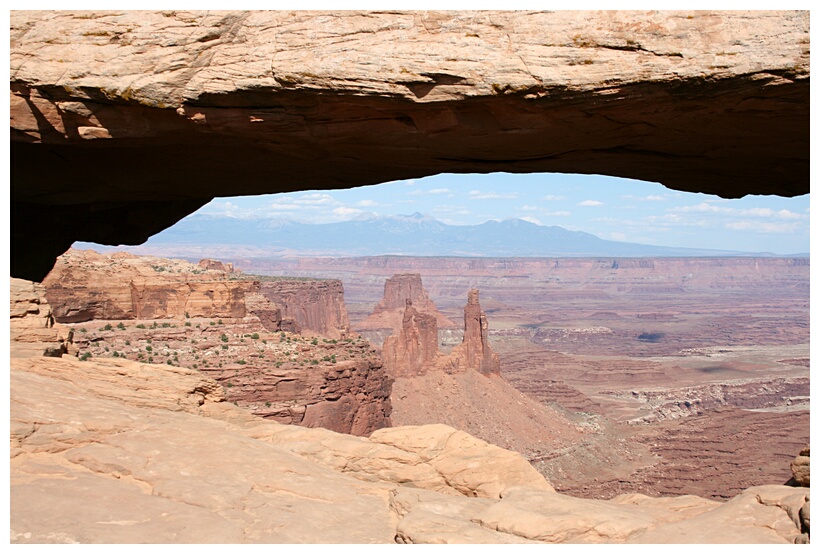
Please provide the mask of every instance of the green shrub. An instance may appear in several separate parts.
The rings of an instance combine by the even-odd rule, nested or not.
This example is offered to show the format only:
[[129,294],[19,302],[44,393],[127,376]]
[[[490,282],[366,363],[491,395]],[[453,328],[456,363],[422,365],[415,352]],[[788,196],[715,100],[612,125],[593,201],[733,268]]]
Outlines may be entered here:
[[140,329],[144,329],[146,328],[144,324],[138,324],[137,323],[136,328]]
[[226,334],[223,333],[220,338],[224,342],[228,342],[228,338]]
[[90,352],[86,352],[82,354],[79,359],[82,361],[85,361],[92,357],[92,355]]
[[255,340],[257,340],[259,339],[259,335],[258,333],[254,333],[250,335],[250,339],[251,338]]
[[126,326],[121,322],[117,324],[117,328],[121,330],[126,330]]
[[243,359],[241,359],[236,362],[241,365],[245,365],[247,362]]

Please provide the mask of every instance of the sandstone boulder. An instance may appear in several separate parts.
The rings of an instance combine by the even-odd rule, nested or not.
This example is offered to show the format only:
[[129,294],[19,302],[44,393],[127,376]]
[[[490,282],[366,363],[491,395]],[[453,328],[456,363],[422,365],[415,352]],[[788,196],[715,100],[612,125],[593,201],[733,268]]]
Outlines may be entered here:
[[801,450],[799,454],[791,464],[791,470],[793,474],[793,479],[798,485],[808,487],[810,486],[810,445]]

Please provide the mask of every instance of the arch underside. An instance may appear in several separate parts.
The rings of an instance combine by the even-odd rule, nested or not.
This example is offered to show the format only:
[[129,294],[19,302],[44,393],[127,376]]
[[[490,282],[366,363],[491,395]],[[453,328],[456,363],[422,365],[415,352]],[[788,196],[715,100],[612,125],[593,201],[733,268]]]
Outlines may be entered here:
[[11,172],[11,275],[38,281],[51,269],[54,259],[77,240],[111,244],[139,244],[216,197],[354,187],[442,173],[553,172],[609,175],[658,182],[674,190],[710,193],[729,198],[753,194],[793,196],[809,193],[809,80],[807,68],[777,68],[738,74],[697,75],[594,86],[494,85],[489,93],[459,96],[445,92],[464,84],[450,74],[427,73],[424,82],[405,84],[401,95],[292,84],[240,86],[228,91],[198,93],[170,106],[120,90],[116,95],[99,86],[74,86],[12,77]]

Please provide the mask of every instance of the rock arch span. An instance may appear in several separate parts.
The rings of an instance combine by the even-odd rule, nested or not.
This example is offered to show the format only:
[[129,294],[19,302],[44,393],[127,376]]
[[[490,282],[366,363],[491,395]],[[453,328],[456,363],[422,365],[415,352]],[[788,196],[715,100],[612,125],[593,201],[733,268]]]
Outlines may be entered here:
[[612,175],[659,182],[670,188],[736,197],[748,194],[801,195],[809,192],[809,13],[800,11],[680,12],[107,12],[11,11],[11,275],[39,281],[75,239],[111,244],[138,244],[218,196],[351,187],[447,172],[564,172]]

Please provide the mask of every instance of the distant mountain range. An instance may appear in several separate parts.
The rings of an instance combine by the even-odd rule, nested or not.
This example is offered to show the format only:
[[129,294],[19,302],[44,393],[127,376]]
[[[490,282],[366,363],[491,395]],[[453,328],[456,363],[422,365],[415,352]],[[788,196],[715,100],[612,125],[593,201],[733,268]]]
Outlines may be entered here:
[[585,232],[572,231],[556,226],[543,226],[519,219],[486,222],[478,225],[456,226],[446,224],[427,215],[416,213],[408,216],[365,217],[337,223],[313,224],[283,219],[244,219],[206,215],[191,215],[172,227],[153,237],[144,245],[133,250],[171,253],[179,256],[196,255],[209,250],[221,256],[228,252],[275,257],[289,255],[346,257],[384,255],[488,257],[684,257],[707,256],[774,256],[769,253],[757,253],[691,248],[666,247],[606,240]]

